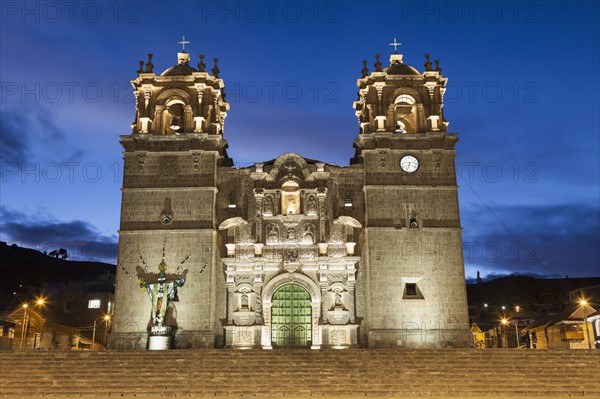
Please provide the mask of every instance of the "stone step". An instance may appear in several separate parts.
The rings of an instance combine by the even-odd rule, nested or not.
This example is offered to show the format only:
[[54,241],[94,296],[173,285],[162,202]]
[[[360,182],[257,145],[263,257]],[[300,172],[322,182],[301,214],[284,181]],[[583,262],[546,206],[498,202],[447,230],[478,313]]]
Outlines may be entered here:
[[129,398],[164,397],[324,397],[413,397],[417,396],[456,397],[567,397],[600,398],[600,383],[596,377],[600,375],[600,351],[454,350],[406,350],[402,349],[374,350],[351,349],[343,351],[277,350],[272,351],[254,350],[243,351],[211,350],[64,352],[0,352],[1,370],[0,398],[56,397],[125,397]]

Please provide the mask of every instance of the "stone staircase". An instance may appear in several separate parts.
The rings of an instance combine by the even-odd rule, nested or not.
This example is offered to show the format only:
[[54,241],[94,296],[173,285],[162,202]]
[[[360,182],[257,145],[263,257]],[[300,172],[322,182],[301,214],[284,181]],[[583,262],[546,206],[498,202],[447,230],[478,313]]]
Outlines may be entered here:
[[32,352],[0,352],[0,398],[153,398],[157,397],[226,398],[240,397],[297,398],[317,397],[326,398],[370,398],[374,397],[403,398],[421,397],[488,398],[600,398],[600,350],[577,351],[440,349],[435,350],[381,349],[352,349],[348,350],[250,350],[244,351],[222,350],[114,351]]

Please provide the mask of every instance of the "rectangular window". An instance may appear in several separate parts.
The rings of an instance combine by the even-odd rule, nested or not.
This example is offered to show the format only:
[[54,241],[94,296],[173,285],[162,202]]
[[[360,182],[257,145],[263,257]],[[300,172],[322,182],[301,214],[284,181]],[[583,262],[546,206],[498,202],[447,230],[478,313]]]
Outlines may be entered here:
[[93,299],[88,301],[88,309],[99,309],[101,305],[101,300],[99,299]]
[[403,299],[424,299],[424,297],[422,293],[417,284],[418,283],[405,283],[404,291],[403,295]]

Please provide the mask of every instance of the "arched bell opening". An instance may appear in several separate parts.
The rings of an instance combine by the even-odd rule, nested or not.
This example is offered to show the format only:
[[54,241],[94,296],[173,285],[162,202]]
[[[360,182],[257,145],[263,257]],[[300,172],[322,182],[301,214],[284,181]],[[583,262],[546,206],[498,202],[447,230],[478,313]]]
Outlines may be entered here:
[[174,135],[184,131],[185,127],[185,118],[184,111],[185,103],[180,99],[175,98],[173,99],[169,99],[165,104],[165,108],[163,112],[163,117],[164,135]]
[[393,109],[394,119],[396,122],[396,133],[415,133],[417,124],[416,113],[416,102],[415,98],[407,94],[400,94],[394,101]]

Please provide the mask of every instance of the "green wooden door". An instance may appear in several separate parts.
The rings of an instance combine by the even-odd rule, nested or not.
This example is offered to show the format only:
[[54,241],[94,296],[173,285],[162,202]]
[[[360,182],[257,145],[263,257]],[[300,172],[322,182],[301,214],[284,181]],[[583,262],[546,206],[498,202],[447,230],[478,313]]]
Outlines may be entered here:
[[296,284],[289,284],[281,287],[274,293],[272,303],[272,322],[271,339],[273,347],[307,347],[311,345],[311,303],[309,293],[302,287]]

